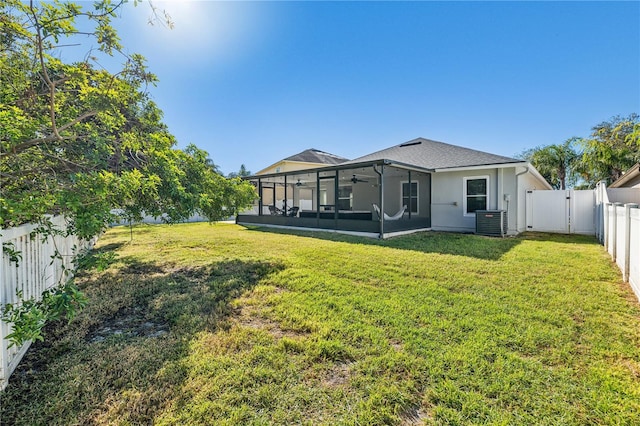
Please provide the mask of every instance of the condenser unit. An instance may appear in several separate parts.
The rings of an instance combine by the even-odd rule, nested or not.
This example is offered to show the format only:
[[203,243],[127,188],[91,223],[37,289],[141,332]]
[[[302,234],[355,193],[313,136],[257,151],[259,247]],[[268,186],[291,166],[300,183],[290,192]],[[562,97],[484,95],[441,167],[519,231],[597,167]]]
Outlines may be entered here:
[[508,226],[507,219],[507,210],[476,210],[476,234],[483,235],[504,237],[507,233]]

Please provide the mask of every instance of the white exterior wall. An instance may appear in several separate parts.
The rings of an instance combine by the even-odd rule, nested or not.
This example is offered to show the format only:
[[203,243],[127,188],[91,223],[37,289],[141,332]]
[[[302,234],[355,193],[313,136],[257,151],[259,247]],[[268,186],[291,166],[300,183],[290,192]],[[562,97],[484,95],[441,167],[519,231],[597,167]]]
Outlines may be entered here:
[[[508,214],[508,234],[517,234],[516,224],[518,213],[517,191],[516,176],[516,167],[508,168],[499,169],[497,173],[503,183],[501,189],[499,186],[498,199],[498,210],[507,210]],[[523,210],[525,205],[520,204]]]
[[618,202],[625,204],[628,203],[640,203],[640,188],[606,188],[606,190],[609,202],[613,203]]
[[377,186],[377,179],[373,179],[368,182],[363,182],[352,185],[353,197],[353,210],[360,211],[365,211],[369,210],[373,212],[372,203],[379,198],[379,190]]
[[462,232],[475,232],[475,216],[465,216],[463,209],[464,185],[464,177],[474,177],[489,176],[489,197],[487,209],[507,210],[508,214],[508,235],[526,231],[526,190],[544,190],[549,189],[541,181],[524,167],[505,167],[446,172],[437,172],[432,174],[432,229],[436,230]]
[[[389,215],[393,215],[401,210],[402,206],[402,183],[408,181],[408,175],[406,176],[385,176],[384,187],[385,195],[384,193],[385,212]],[[411,182],[417,182],[418,186],[418,213],[412,213],[412,217],[429,217],[430,213],[431,196],[430,185],[430,175],[425,173],[412,172]],[[375,192],[373,200],[378,200],[378,188],[373,188]],[[371,209],[371,205],[364,209]]]
[[526,231],[526,194],[527,190],[548,190],[534,175],[528,172],[526,168],[522,167],[517,167],[516,170],[517,198],[516,205],[520,207],[517,210],[516,223],[514,223],[514,228],[518,233]]
[[472,177],[489,176],[489,192],[488,209],[498,209],[497,194],[497,169],[483,169],[481,170],[475,170],[448,172],[437,172],[432,174],[432,204],[431,211],[432,217],[431,221],[433,230],[461,232],[475,232],[475,216],[465,216],[463,211],[464,177]]

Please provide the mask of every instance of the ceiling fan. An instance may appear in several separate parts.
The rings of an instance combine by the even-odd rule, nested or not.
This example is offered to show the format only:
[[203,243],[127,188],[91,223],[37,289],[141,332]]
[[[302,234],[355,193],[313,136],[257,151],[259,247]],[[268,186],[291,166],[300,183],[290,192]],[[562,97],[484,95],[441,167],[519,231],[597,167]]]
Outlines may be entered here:
[[295,185],[298,187],[305,186],[307,185],[299,179],[298,179]]
[[363,182],[364,183],[368,182],[367,180],[359,179],[357,178],[356,174],[353,174],[353,177],[349,180],[355,184],[359,182]]

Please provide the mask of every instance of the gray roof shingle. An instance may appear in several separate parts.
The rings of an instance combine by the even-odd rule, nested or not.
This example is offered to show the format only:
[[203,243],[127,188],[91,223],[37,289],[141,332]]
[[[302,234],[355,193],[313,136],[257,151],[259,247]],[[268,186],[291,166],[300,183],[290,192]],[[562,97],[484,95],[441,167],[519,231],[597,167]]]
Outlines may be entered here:
[[421,138],[417,138],[410,141],[354,159],[345,164],[385,159],[401,163],[409,164],[427,169],[440,169],[489,165],[511,163],[519,163],[523,161],[516,159],[488,153],[441,142]]
[[291,156],[284,159],[284,161],[293,161],[324,164],[331,165],[340,164],[349,160],[346,158],[342,157],[312,148]]

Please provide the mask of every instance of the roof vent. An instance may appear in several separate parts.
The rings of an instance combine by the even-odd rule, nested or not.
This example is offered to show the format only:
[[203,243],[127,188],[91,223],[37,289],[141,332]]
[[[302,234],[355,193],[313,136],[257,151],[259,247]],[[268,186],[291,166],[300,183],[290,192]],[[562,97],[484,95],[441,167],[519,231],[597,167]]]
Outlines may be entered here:
[[413,141],[405,142],[405,143],[398,145],[401,147],[405,147],[409,146],[418,145],[422,143],[422,141],[415,141],[415,140]]

